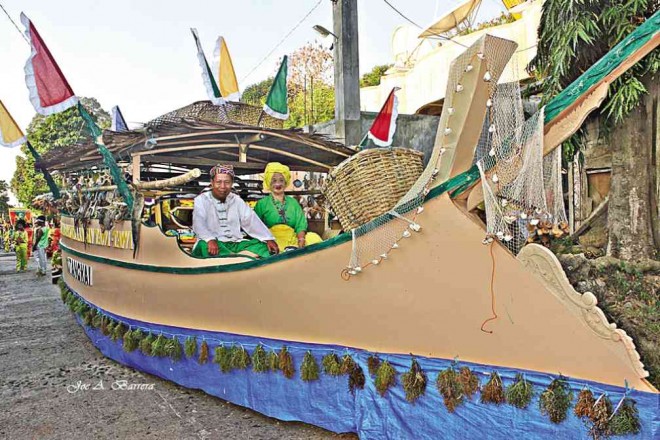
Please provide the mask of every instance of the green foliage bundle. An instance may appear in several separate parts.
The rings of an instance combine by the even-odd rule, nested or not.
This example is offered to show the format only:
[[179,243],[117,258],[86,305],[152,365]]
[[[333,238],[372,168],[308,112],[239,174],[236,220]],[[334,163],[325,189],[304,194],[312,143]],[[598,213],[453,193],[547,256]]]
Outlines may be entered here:
[[457,407],[463,402],[465,394],[459,380],[459,374],[451,367],[439,372],[436,382],[437,389],[443,397],[443,401],[445,406],[450,413],[453,413]]
[[207,363],[209,358],[209,348],[208,344],[204,339],[200,347],[200,351],[198,361],[199,364],[202,365]]
[[111,319],[105,316],[102,316],[100,327],[101,332],[104,336],[108,336],[110,335]]
[[426,375],[421,368],[418,362],[413,357],[411,364],[410,370],[402,375],[401,381],[404,389],[407,401],[413,403],[426,392],[427,380]]
[[191,358],[195,357],[197,350],[197,341],[196,337],[190,336],[186,338],[184,345],[184,351],[187,358]]
[[161,332],[153,342],[151,348],[151,352],[152,356],[159,357],[164,357],[168,355],[166,347],[167,339]]
[[118,322],[114,325],[112,330],[111,339],[116,342],[117,341],[123,339],[124,333],[125,333],[127,329],[126,328],[123,324]]
[[253,352],[252,357],[252,371],[260,373],[269,371],[270,369],[268,362],[268,356],[266,351],[260,343]]
[[364,373],[361,367],[357,363],[353,362],[352,366],[349,373],[349,378],[348,382],[349,390],[353,395],[356,389],[364,389],[365,383],[366,381]]
[[607,395],[603,394],[596,401],[593,407],[591,418],[592,425],[589,431],[593,438],[598,439],[603,437],[607,437],[610,433],[610,429],[609,424],[613,408],[610,400]]
[[396,371],[386,359],[379,366],[376,372],[374,381],[376,389],[382,397],[384,396],[388,390],[390,388],[396,385]]
[[310,351],[307,351],[304,356],[303,361],[301,365],[301,377],[303,381],[314,381],[319,379],[319,368],[318,364],[316,360]]
[[275,351],[271,350],[267,355],[267,361],[268,369],[272,371],[276,371],[279,370],[279,357],[277,353]]
[[341,369],[341,362],[339,358],[335,353],[325,355],[322,359],[323,370],[325,374],[333,376],[337,376],[342,374]]
[[182,358],[183,352],[181,345],[177,337],[173,336],[174,337],[166,339],[165,347],[165,351],[166,355],[170,357],[174,361],[178,361]]
[[471,398],[480,388],[480,383],[478,377],[471,371],[469,367],[462,367],[459,371],[458,377],[457,379],[461,387],[462,392],[467,398]]
[[531,401],[533,396],[533,386],[526,380],[522,374],[518,373],[513,384],[508,387],[505,392],[506,402],[518,408],[523,409],[527,407]]
[[490,376],[489,380],[483,387],[481,391],[481,403],[492,403],[498,405],[504,403],[505,399],[503,385],[500,377],[497,372],[493,372]]
[[226,373],[232,370],[231,362],[231,348],[225,347],[224,345],[220,345],[215,348],[214,355],[214,361],[219,367],[222,372]]
[[248,352],[244,348],[243,346],[237,345],[233,345],[231,349],[230,356],[230,363],[231,369],[245,369],[251,364],[251,360]]
[[638,411],[634,400],[626,397],[619,408],[610,421],[610,430],[612,435],[623,436],[621,435],[637,434],[640,432],[641,428]]
[[376,355],[370,355],[368,359],[367,360],[367,365],[369,373],[371,376],[375,376],[381,363],[379,357]]
[[584,388],[586,389],[581,390],[578,396],[574,409],[574,413],[578,418],[583,419],[591,419],[593,415],[593,408],[595,403],[595,399],[591,390]]
[[132,352],[138,349],[140,341],[142,340],[143,336],[142,332],[138,329],[133,330],[129,330],[124,334],[123,343],[123,350],[126,352]]
[[288,351],[287,347],[285,345],[278,354],[278,369],[282,371],[282,372],[286,378],[291,379],[294,377],[295,371],[293,360],[291,355]]
[[156,338],[152,333],[148,333],[150,334],[139,342],[139,348],[141,352],[145,355],[150,356],[152,356],[152,345],[156,339]]
[[341,363],[339,369],[340,374],[344,375],[349,374],[354,371],[355,367],[359,368],[355,361],[353,359],[349,354],[347,354],[342,357]]
[[572,401],[572,394],[564,377],[559,377],[552,382],[548,387],[540,396],[539,404],[542,413],[547,414],[552,422],[557,424],[562,422],[566,417]]

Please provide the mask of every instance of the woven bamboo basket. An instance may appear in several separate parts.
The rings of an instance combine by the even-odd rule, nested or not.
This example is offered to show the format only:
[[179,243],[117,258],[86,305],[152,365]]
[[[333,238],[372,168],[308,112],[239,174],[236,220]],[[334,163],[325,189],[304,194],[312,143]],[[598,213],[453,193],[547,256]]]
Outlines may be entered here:
[[362,151],[342,162],[330,172],[322,191],[338,218],[344,230],[350,230],[366,223],[392,209],[413,185],[422,173],[423,169],[423,153],[415,150],[403,148],[375,148]]

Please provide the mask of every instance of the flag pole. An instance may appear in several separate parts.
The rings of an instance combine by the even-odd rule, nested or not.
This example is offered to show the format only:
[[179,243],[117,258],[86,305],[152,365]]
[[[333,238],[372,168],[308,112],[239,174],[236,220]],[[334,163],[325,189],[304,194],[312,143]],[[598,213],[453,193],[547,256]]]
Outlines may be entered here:
[[47,184],[53,195],[54,199],[59,199],[61,196],[59,189],[52,176],[47,169],[40,164],[41,161],[41,157],[34,147],[32,146],[30,142],[26,140],[26,145],[29,151],[33,157],[35,161],[35,168],[41,171]]

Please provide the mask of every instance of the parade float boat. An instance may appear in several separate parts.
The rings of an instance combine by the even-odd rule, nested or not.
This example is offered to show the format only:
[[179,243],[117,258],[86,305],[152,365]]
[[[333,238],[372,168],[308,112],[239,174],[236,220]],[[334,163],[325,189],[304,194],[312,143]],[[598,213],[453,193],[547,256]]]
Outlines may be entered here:
[[[96,347],[117,362],[281,419],[307,422],[337,432],[357,432],[361,438],[578,438],[605,432],[647,439],[660,437],[660,394],[649,382],[632,339],[605,318],[593,294],[575,292],[553,253],[533,240],[542,225],[561,234],[561,194],[529,180],[540,172],[550,187],[559,177],[533,167],[540,158],[556,165],[558,148],[602,101],[611,82],[659,44],[660,19],[656,14],[529,120],[518,120],[519,97],[497,82],[517,45],[489,35],[481,38],[453,62],[433,153],[411,180],[398,165],[396,148],[357,151],[318,136],[275,126],[243,104],[201,102],[167,114],[136,131],[105,132],[100,140],[131,175],[133,206],[121,201],[111,184],[98,180],[102,160],[93,144],[43,156],[42,165],[61,174],[66,182],[62,204],[62,296]],[[244,176],[257,175],[271,160],[286,164],[295,171],[328,173],[324,191],[332,215],[325,217],[324,242],[259,260],[243,255],[199,260],[190,254],[190,200],[208,184],[208,169],[217,162],[234,164],[243,197],[258,195]],[[358,191],[341,190],[356,184],[356,172],[345,172],[372,154],[378,156],[369,181],[357,181]],[[363,209],[385,193],[397,198],[376,217],[364,217]],[[343,233],[330,225],[335,214],[342,223]],[[404,188],[391,188],[391,180],[406,182]]]

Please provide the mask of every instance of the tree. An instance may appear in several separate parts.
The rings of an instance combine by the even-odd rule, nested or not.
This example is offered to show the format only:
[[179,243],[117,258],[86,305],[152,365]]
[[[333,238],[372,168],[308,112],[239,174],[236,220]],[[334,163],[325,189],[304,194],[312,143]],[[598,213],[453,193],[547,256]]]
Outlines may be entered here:
[[9,186],[6,181],[0,179],[0,218],[8,218],[9,208],[10,207],[9,202],[9,196],[8,194]]
[[[612,154],[612,166],[610,199],[608,207],[608,255],[627,260],[652,258],[660,242],[660,231],[654,230],[658,226],[657,192],[657,170],[653,170],[654,144],[657,128],[653,120],[660,97],[656,74],[660,66],[660,53],[656,49],[611,85],[604,105],[597,115],[611,144]],[[544,102],[550,100],[645,20],[659,10],[660,0],[588,0],[577,2],[573,0],[556,0],[544,2],[539,35],[537,55],[530,65],[543,80]],[[575,137],[566,145],[569,156],[577,154]]]
[[[290,56],[289,73],[289,81],[290,119],[284,123],[286,127],[316,124],[331,119],[334,115],[334,96],[333,79],[334,73],[331,52],[318,44],[309,43],[297,50]],[[319,99],[319,94],[325,98]]]
[[[35,115],[27,129],[28,139],[37,152],[42,155],[50,150],[64,148],[83,142],[88,142],[92,141],[82,118],[75,107],[63,112],[48,116]],[[10,184],[13,192],[21,204],[28,206],[34,197],[49,190],[41,172],[35,169],[35,161],[25,145],[20,148],[24,156],[16,156],[16,170]],[[102,128],[109,128],[111,119],[109,114],[103,109],[95,98],[81,98],[81,101],[97,124]]]
[[[298,127],[327,121],[334,118],[334,95],[332,58],[330,52],[321,46],[310,43],[297,50],[290,56],[289,63],[288,94],[290,116],[284,123],[285,127]],[[269,78],[246,87],[242,94],[242,102],[261,107],[265,102],[275,77]],[[279,68],[281,60],[276,64]]]
[[381,81],[381,77],[384,75],[387,70],[393,66],[393,64],[387,64],[383,65],[378,65],[373,67],[372,70],[364,74],[360,80],[360,87],[364,87],[375,86],[379,85]]
[[274,77],[272,76],[262,81],[251,85],[247,86],[242,94],[241,101],[248,104],[257,106],[262,107],[265,103],[268,93],[274,81]]

